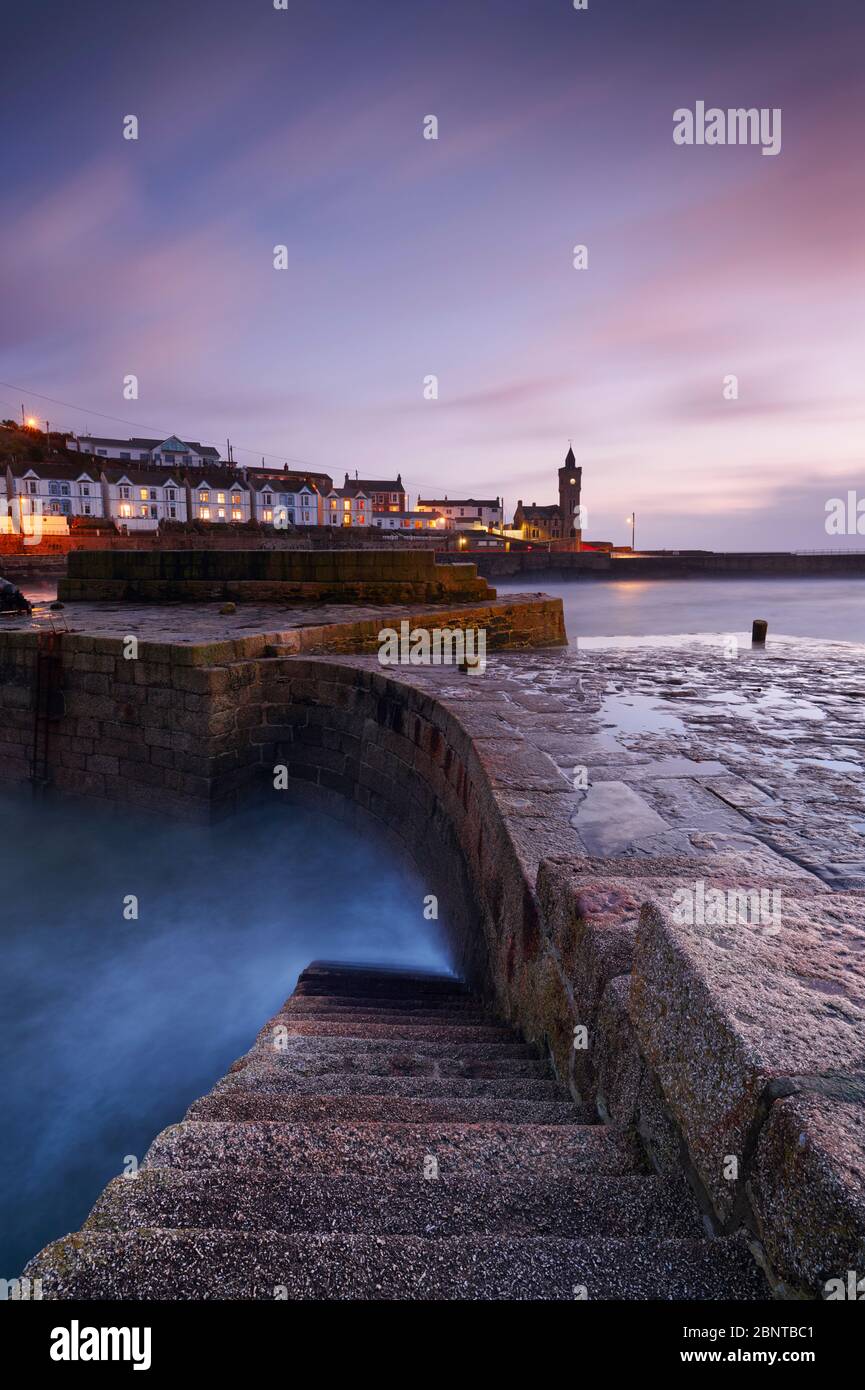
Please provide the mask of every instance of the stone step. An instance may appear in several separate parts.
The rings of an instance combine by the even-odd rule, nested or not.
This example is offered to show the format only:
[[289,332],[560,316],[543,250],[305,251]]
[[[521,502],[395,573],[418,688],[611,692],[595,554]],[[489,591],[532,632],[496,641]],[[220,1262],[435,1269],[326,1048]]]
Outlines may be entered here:
[[388,1076],[386,1083],[376,1073],[324,1072],[308,1075],[258,1062],[250,1065],[218,1082],[209,1095],[215,1096],[241,1090],[251,1094],[278,1096],[380,1096],[385,1083],[390,1097],[459,1099],[482,1098],[510,1100],[571,1102],[569,1095],[557,1081],[540,1078],[505,1077],[497,1079],[421,1076]]
[[[284,1051],[259,1047],[232,1065],[228,1075],[236,1075],[252,1066],[277,1067],[301,1077],[342,1072],[391,1077],[425,1076],[434,1078],[531,1079],[541,1081],[550,1079],[550,1070],[546,1062],[528,1057],[497,1056],[487,1057],[442,1055],[405,1044],[398,1048],[368,1051],[369,1043],[358,1048],[347,1045],[341,1047],[327,1046],[301,1049],[293,1045]],[[427,1048],[440,1048],[441,1044],[427,1044]],[[463,1046],[459,1051],[463,1054],[472,1050]]]
[[454,977],[441,974],[379,969],[372,967],[351,968],[341,964],[328,966],[315,963],[300,974],[294,992],[295,996],[300,996],[326,993],[339,996],[363,994],[369,997],[384,997],[403,998],[420,996],[430,998],[473,999],[468,989]]
[[437,1098],[404,1098],[392,1094],[335,1096],[326,1094],[272,1095],[237,1088],[233,1090],[203,1097],[192,1103],[184,1117],[189,1120],[249,1122],[254,1121],[277,1121],[313,1124],[323,1121],[391,1122],[428,1124],[441,1121],[473,1124],[500,1123],[523,1125],[563,1125],[600,1123],[594,1108],[561,1101],[456,1098],[452,1096]]
[[208,1300],[563,1300],[649,1299],[660,1300],[749,1300],[766,1298],[766,1290],[746,1244],[737,1240],[660,1241],[655,1238],[572,1240],[552,1238],[465,1237],[429,1239],[414,1236],[324,1235],[286,1235],[268,1231],[247,1232],[146,1229],[134,1231],[74,1234],[49,1246],[24,1269],[25,1277],[42,1279],[42,1299]]
[[321,1122],[313,1125],[278,1122],[219,1122],[195,1120],[172,1125],[157,1136],[144,1158],[143,1168],[174,1167],[188,1170],[227,1167],[265,1168],[295,1178],[308,1174],[373,1178],[398,1173],[423,1176],[425,1162],[434,1155],[440,1175],[448,1178],[484,1175],[509,1181],[541,1174],[559,1174],[564,1180],[578,1173],[623,1174],[638,1171],[639,1157],[627,1140],[602,1125],[534,1126],[499,1124]]
[[380,1036],[366,1038],[342,1035],[278,1034],[276,1045],[273,1027],[268,1023],[259,1035],[259,1040],[247,1055],[262,1052],[295,1057],[299,1063],[306,1057],[333,1055],[412,1056],[425,1059],[469,1062],[494,1061],[524,1061],[538,1064],[547,1072],[548,1062],[541,1061],[535,1048],[520,1042],[449,1040],[445,1038],[394,1037],[389,1029]]
[[580,1173],[569,1182],[504,1183],[478,1178],[434,1181],[390,1176],[373,1180],[354,1177],[323,1178],[316,1174],[297,1182],[267,1170],[217,1168],[203,1172],[158,1168],[141,1170],[135,1178],[115,1177],[97,1201],[84,1230],[131,1230],[137,1227],[260,1230],[285,1232],[420,1235],[432,1238],[466,1235],[556,1236],[565,1238],[647,1236],[666,1238],[702,1238],[704,1233],[695,1200],[683,1181],[651,1176],[601,1176]]
[[358,995],[335,996],[327,995],[292,995],[284,1003],[281,1010],[316,1016],[339,1016],[345,1013],[372,1013],[400,1018],[407,1016],[427,1017],[432,1020],[451,1018],[501,1023],[495,1011],[486,1009],[474,998],[438,1000],[424,996],[404,998],[382,997]]
[[258,1034],[257,1041],[270,1042],[276,1030],[286,1030],[290,1037],[327,1038],[343,1038],[383,1040],[396,1044],[402,1040],[411,1041],[412,1045],[419,1041],[443,1042],[450,1044],[496,1043],[525,1046],[516,1031],[501,1026],[451,1023],[416,1023],[408,1020],[392,1021],[308,1018],[285,1012],[274,1015]]

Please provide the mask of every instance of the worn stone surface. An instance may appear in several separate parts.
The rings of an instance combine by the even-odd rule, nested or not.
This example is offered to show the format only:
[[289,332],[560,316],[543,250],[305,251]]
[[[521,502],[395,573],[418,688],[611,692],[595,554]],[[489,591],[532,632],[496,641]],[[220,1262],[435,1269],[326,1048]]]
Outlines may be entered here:
[[[865,1071],[861,1073],[857,1101],[806,1092],[774,1103],[760,1137],[749,1181],[761,1235],[774,1268],[781,1270],[794,1288],[804,1289],[816,1297],[838,1296],[838,1288],[827,1287],[828,1281],[841,1279],[845,1298],[850,1298],[848,1272],[855,1271],[854,1286],[865,1277]],[[855,1291],[858,1300],[865,1295],[864,1284]]]
[[[703,933],[676,925],[656,905],[644,906],[636,947],[629,1006],[641,1048],[686,1139],[691,1156],[720,1216],[730,1220],[741,1202],[755,1144],[770,1103],[795,1089],[861,1101],[865,1058],[865,902],[849,894],[842,903],[814,893],[794,915],[784,916],[777,936],[761,936],[749,926],[730,926]],[[731,1158],[737,1162],[737,1175],[724,1175]]]

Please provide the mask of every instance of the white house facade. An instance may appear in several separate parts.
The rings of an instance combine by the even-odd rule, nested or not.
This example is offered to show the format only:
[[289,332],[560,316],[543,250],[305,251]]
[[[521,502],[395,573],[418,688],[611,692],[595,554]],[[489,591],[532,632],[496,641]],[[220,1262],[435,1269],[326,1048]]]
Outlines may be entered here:
[[155,530],[162,520],[187,521],[187,505],[184,484],[172,472],[154,468],[144,469],[129,468],[102,470],[102,488],[104,500],[104,513],[129,532]]
[[373,510],[372,495],[358,488],[356,484],[347,487],[331,489],[324,501],[324,525],[346,527],[363,527],[372,525]]
[[251,520],[251,494],[249,486],[235,473],[215,469],[205,469],[201,477],[185,480],[189,509],[189,519],[219,524],[241,524]]
[[446,519],[440,513],[433,511],[403,511],[395,513],[385,512],[373,512],[372,525],[380,529],[390,531],[422,531],[431,530],[441,532],[447,529]]
[[499,529],[503,524],[504,513],[501,498],[487,499],[464,498],[450,499],[446,497],[442,499],[428,499],[418,498],[417,510],[422,512],[437,511],[445,517],[447,524],[459,529]]
[[66,439],[66,446],[68,450],[91,455],[97,459],[169,467],[175,470],[220,464],[219,452],[213,447],[194,442],[183,441],[175,435],[163,440],[140,438],[132,438],[125,440],[101,437],[81,436]]

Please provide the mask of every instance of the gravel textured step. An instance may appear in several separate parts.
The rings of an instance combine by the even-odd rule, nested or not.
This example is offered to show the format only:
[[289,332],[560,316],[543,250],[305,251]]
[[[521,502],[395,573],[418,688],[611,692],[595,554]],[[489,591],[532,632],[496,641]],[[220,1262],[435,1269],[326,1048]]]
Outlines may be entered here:
[[328,1122],[307,1125],[277,1122],[245,1122],[237,1123],[186,1121],[165,1129],[150,1146],[142,1166],[208,1169],[218,1167],[270,1168],[289,1177],[309,1173],[371,1177],[395,1173],[422,1174],[429,1155],[436,1158],[441,1176],[498,1175],[504,1178],[531,1172],[567,1176],[583,1172],[622,1174],[634,1171],[636,1154],[624,1140],[604,1126],[542,1126]]
[[362,1040],[355,1045],[349,1040],[315,1040],[321,1045],[300,1047],[309,1039],[296,1039],[283,1050],[272,1046],[258,1047],[232,1065],[229,1074],[238,1074],[248,1067],[260,1065],[280,1067],[287,1073],[311,1076],[324,1073],[344,1072],[383,1076],[413,1076],[500,1079],[504,1078],[549,1079],[550,1071],[546,1063],[529,1055],[513,1055],[500,1049],[489,1057],[484,1047],[478,1057],[476,1046],[442,1050],[443,1045],[428,1043],[420,1046],[371,1044]]
[[470,991],[454,977],[438,973],[406,971],[376,967],[349,967],[341,963],[315,962],[300,974],[294,993],[298,996],[327,992],[333,995],[363,994],[369,997],[393,998],[426,997],[461,999],[472,998]]
[[[465,1237],[436,1240],[410,1236],[286,1235],[277,1233],[147,1229],[129,1232],[77,1234],[51,1245],[25,1269],[26,1277],[41,1278],[43,1299],[391,1300],[565,1300],[574,1304],[584,1289],[588,1302],[609,1299],[754,1299],[765,1295],[748,1247],[735,1240],[663,1242],[654,1238],[567,1240],[553,1238]],[[591,1326],[591,1310],[587,1307],[585,1336]],[[579,1319],[579,1307],[569,1315]]]
[[344,1038],[383,1041],[395,1045],[404,1040],[414,1046],[421,1042],[440,1042],[454,1049],[460,1044],[517,1046],[522,1049],[526,1046],[513,1030],[498,1026],[443,1023],[431,1024],[423,1023],[341,1019],[323,1019],[307,1018],[285,1012],[275,1015],[259,1033],[257,1043],[270,1044],[275,1033],[285,1029],[289,1038],[304,1037],[308,1038],[339,1039]]
[[357,995],[335,996],[322,995],[304,996],[291,995],[283,1004],[283,1010],[318,1016],[339,1015],[349,1013],[373,1013],[377,1016],[412,1017],[425,1017],[431,1020],[452,1018],[500,1023],[498,1016],[491,1010],[484,1008],[471,996],[438,1000],[421,996],[405,998],[386,998]]
[[310,1124],[325,1121],[422,1123],[449,1122],[477,1124],[486,1123],[504,1123],[522,1125],[565,1125],[598,1123],[594,1107],[574,1105],[571,1101],[545,1101],[457,1098],[450,1096],[438,1098],[403,1098],[392,1094],[335,1096],[329,1095],[270,1095],[236,1089],[199,1098],[189,1107],[185,1119],[240,1122],[253,1121],[286,1121]]
[[425,1236],[437,1238],[470,1234],[580,1238],[600,1233],[610,1237],[702,1238],[704,1233],[696,1203],[683,1181],[650,1176],[602,1176],[582,1173],[568,1182],[503,1183],[481,1178],[430,1181],[416,1178],[363,1179],[355,1177],[286,1179],[268,1170],[215,1169],[204,1172],[154,1168],[140,1170],[136,1178],[116,1177],[99,1198],[84,1228],[88,1230],[125,1230],[140,1227],[259,1230]]
[[[384,1084],[381,1075],[375,1073],[337,1072],[320,1071],[311,1076],[258,1062],[228,1075],[215,1085],[210,1095],[224,1094],[236,1090],[272,1096],[365,1096],[380,1095]],[[389,1075],[386,1080],[387,1093],[396,1099],[401,1097],[466,1099],[475,1098],[565,1101],[571,1104],[569,1095],[559,1083],[549,1079],[506,1076],[500,1079]],[[587,1122],[595,1121],[593,1113]]]

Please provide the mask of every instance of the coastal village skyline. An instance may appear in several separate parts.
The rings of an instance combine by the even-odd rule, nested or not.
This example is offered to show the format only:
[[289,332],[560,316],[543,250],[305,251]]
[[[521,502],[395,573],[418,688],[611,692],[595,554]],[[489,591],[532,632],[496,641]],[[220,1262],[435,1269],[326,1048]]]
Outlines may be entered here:
[[[825,502],[862,484],[862,317],[851,311],[862,285],[861,186],[848,172],[858,164],[859,84],[856,4],[712,7],[629,3],[578,12],[562,0],[475,6],[443,0],[403,25],[391,4],[368,5],[360,39],[355,5],[250,7],[217,0],[202,14],[157,1],[118,24],[90,5],[71,32],[26,6],[10,19],[10,43],[34,54],[54,99],[31,112],[9,155],[9,210],[0,234],[6,271],[0,414],[50,416],[68,428],[237,442],[237,458],[252,466],[263,455],[337,476],[411,477],[414,490],[460,492],[548,503],[541,484],[568,437],[592,478],[590,530],[624,542],[627,516],[636,509],[644,545],[725,549],[806,548],[857,543],[824,535]],[[772,159],[754,145],[676,144],[674,112],[702,105],[783,112],[783,141]],[[10,129],[16,118],[13,90],[0,94]],[[80,72],[100,73],[82,101]],[[59,412],[44,396],[76,406]]]

